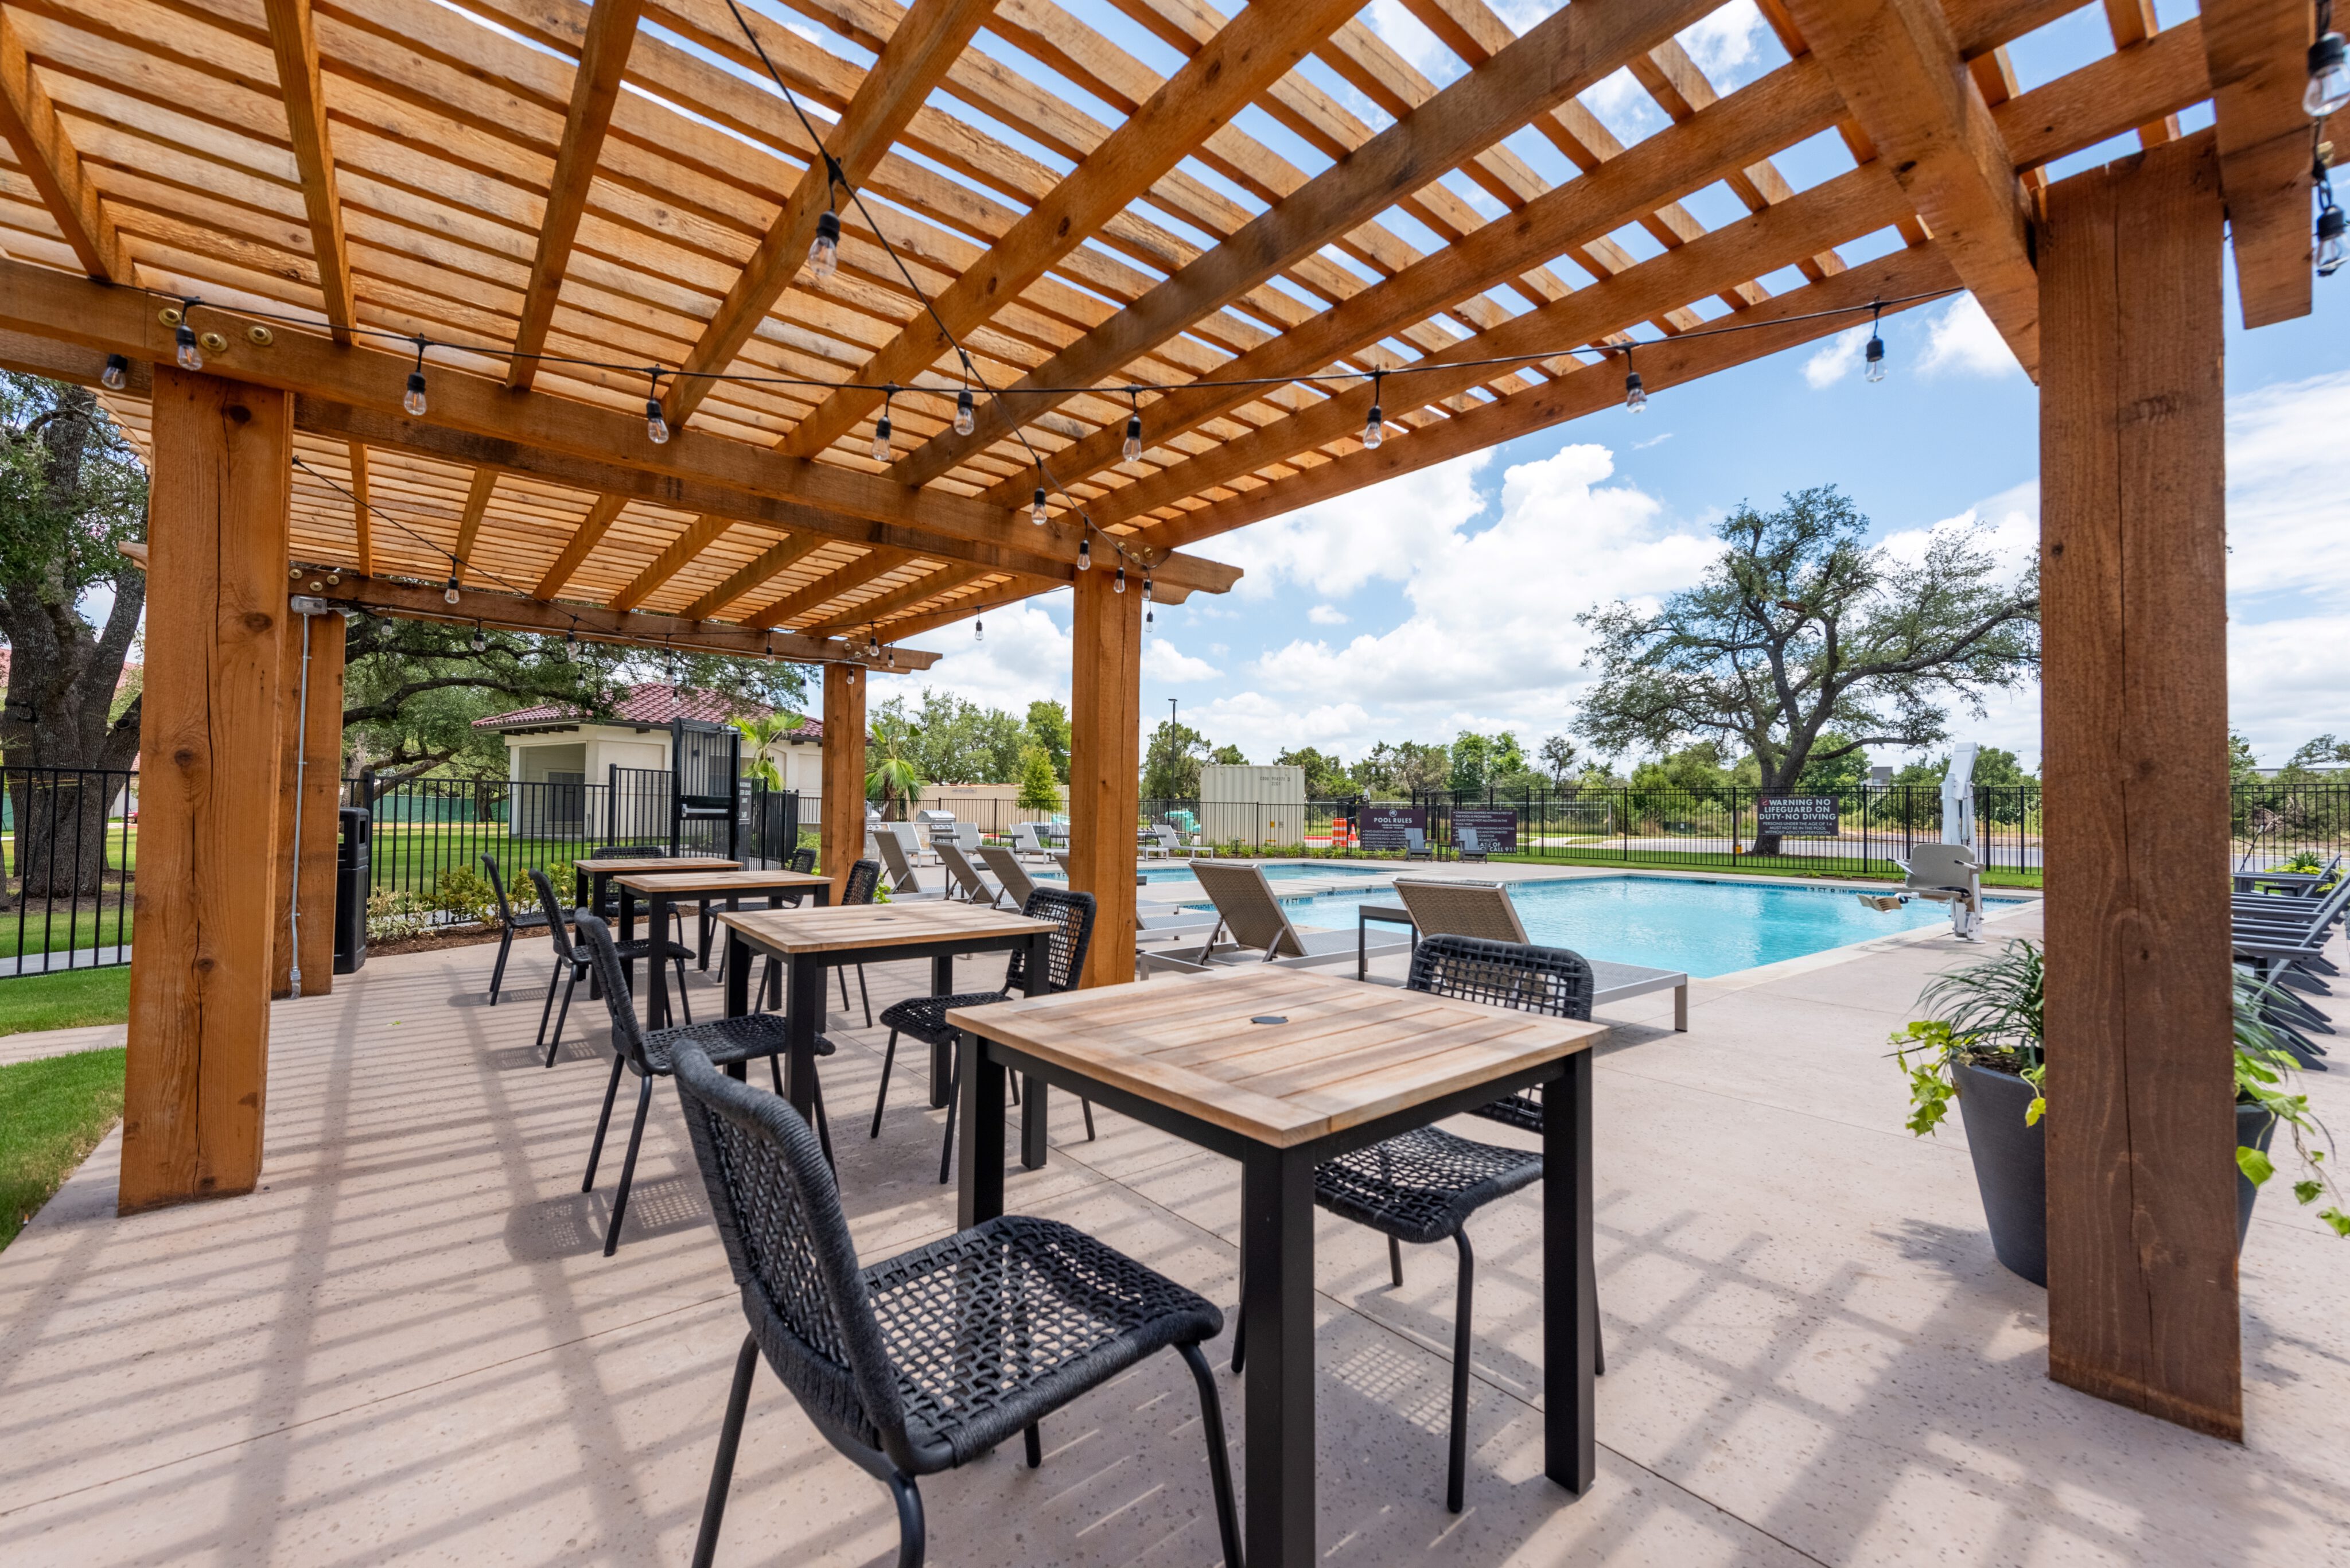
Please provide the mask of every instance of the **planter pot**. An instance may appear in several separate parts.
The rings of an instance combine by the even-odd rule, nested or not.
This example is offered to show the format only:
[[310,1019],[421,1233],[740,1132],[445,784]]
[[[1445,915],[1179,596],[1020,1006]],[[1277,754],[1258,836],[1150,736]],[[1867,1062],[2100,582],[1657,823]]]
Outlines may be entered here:
[[[1995,1254],[2005,1268],[2037,1285],[2046,1285],[2046,1221],[2044,1123],[2026,1127],[2023,1117],[2035,1091],[2015,1075],[1960,1063],[1954,1069],[1961,1120],[1968,1139]],[[2275,1130],[2274,1118],[2258,1106],[2237,1106],[2236,1142],[2267,1151]],[[2239,1172],[2237,1186],[2240,1251],[2247,1234],[2258,1189]]]

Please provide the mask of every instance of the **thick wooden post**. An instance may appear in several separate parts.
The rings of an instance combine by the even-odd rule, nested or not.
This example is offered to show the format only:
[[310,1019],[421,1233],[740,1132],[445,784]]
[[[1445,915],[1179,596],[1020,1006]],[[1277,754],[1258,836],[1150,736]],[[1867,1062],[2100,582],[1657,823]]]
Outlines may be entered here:
[[[322,616],[286,615],[283,623],[278,724],[281,747],[275,898],[272,997],[291,997],[297,951],[301,996],[327,995],[332,989],[335,881],[341,756],[346,623],[339,608]],[[308,659],[307,722],[300,713],[306,634]],[[295,844],[296,777],[301,781],[300,846]],[[298,864],[298,923],[293,897]],[[303,742],[302,766],[296,767],[296,741]]]
[[824,691],[820,850],[820,870],[832,879],[834,902],[840,899],[847,873],[861,853],[865,836],[867,763],[866,756],[868,671],[853,665],[828,664],[824,667]]
[[281,622],[286,608],[292,412],[289,394],[159,366],[154,374],[140,840],[120,1204],[122,1212],[251,1190],[261,1166],[274,927]]
[[2050,1373],[2059,1382],[2215,1436],[2242,1437],[2231,1063],[2220,199],[2213,139],[2208,130],[2051,187],[2041,255],[2043,683]]
[[1087,986],[1123,983],[1134,980],[1139,725],[1139,667],[1142,609],[1139,593],[1114,593],[1111,571],[1095,570],[1076,576],[1073,625],[1072,719],[1069,783],[1070,887],[1094,895],[1097,909],[1083,982]]

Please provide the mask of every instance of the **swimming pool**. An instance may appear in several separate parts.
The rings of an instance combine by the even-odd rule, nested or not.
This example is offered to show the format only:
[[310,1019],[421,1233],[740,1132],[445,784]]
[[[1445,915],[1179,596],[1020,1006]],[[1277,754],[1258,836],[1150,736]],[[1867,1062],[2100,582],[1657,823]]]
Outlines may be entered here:
[[[1918,901],[1882,914],[1861,905],[1850,890],[1630,876],[1512,883],[1511,895],[1530,938],[1538,944],[1570,948],[1586,958],[1685,971],[1695,978],[1708,978],[1905,930],[1949,923],[1948,906]],[[1368,889],[1282,899],[1293,923],[1352,929],[1359,905],[1384,890]]]
[[[1268,882],[1277,883],[1308,880],[1378,880],[1383,885],[1396,874],[1395,868],[1317,863],[1288,864],[1266,864],[1262,867]],[[1142,861],[1139,867],[1149,887],[1163,888],[1179,896],[1197,891],[1198,880],[1184,861]],[[1035,872],[1039,879],[1060,879],[1063,874],[1056,868]]]

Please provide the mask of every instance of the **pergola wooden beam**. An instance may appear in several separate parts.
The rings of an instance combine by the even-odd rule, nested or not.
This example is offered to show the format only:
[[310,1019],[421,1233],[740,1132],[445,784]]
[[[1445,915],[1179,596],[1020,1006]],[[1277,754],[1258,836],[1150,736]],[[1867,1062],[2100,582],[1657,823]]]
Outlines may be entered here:
[[[555,603],[517,595],[467,588],[456,607],[446,604],[440,585],[384,577],[365,577],[345,572],[338,583],[313,576],[304,588],[336,603],[390,617],[556,636],[573,633],[580,639],[753,658],[771,656],[798,663],[859,662],[848,643],[638,611],[626,611],[583,604]],[[900,668],[927,669],[939,656],[927,651],[900,649]]]
[[[1056,522],[1039,527],[1007,509],[934,491],[917,491],[840,466],[789,458],[722,437],[683,431],[664,445],[650,442],[641,417],[543,393],[517,396],[495,380],[444,367],[432,369],[429,420],[412,421],[399,410],[411,359],[356,343],[347,349],[279,324],[266,348],[244,339],[245,317],[206,305],[231,343],[206,362],[213,374],[296,391],[298,428],[540,475],[583,489],[626,494],[695,512],[718,512],[870,544],[879,534],[948,557],[1073,579],[1080,529]],[[155,298],[11,260],[0,260],[0,327],[168,364],[175,350]],[[1158,567],[1170,582],[1222,592],[1239,577],[1237,567],[1179,556]]]
[[[826,143],[849,190],[859,189],[904,130],[934,85],[957,60],[996,0],[917,0],[903,14]],[[833,203],[830,172],[820,159],[811,162],[681,366],[683,372],[667,392],[668,419],[681,427],[715,386],[695,372],[723,372],[748,343],[776,301],[804,267],[819,218]]]
[[[525,390],[533,385],[540,363],[533,357],[543,350],[614,109],[644,0],[593,0],[572,88],[563,135],[537,235],[536,250],[521,308],[507,379],[509,386]],[[307,0],[271,0],[273,7]]]
[[2244,325],[2249,328],[2305,316],[2312,308],[2313,214],[2311,194],[2314,137],[2301,101],[2306,85],[2305,51],[2314,40],[2313,8],[2307,0],[2206,0],[2199,17],[2213,94],[2220,175]]
[[[626,497],[618,494],[599,493],[557,559],[553,563],[534,589],[534,597],[542,599],[555,599],[595,548],[626,504]],[[355,441],[353,451],[361,452],[366,449]],[[362,564],[363,574],[370,568]]]
[[917,552],[885,547],[877,548],[831,572],[744,615],[745,626],[776,627],[807,614],[876,578],[903,567],[923,557]]
[[871,625],[886,629],[889,617],[914,607],[993,574],[958,566],[947,566],[853,607],[840,614],[801,628],[805,636],[847,635],[855,627]]
[[462,578],[470,572],[473,548],[499,476],[494,469],[480,468],[473,472],[461,514],[459,529],[452,553],[458,562],[452,574]]
[[618,610],[632,609],[667,583],[720,538],[734,524],[732,518],[706,513],[697,518],[650,564],[608,602],[608,607]]
[[86,178],[78,153],[68,137],[47,92],[34,73],[20,37],[4,11],[0,11],[0,132],[82,268],[92,279],[121,283],[132,281],[131,266],[114,224],[101,208],[97,191]]
[[2038,375],[2038,284],[2031,255],[2033,207],[1979,88],[1966,68],[1950,26],[1936,0],[1785,0],[1786,7],[1885,162],[2028,375]]
[[374,572],[373,551],[373,514],[370,503],[368,450],[360,441],[347,442],[356,546],[356,566],[362,575],[370,575]]
[[327,111],[321,89],[318,50],[310,0],[263,0],[305,204],[320,293],[334,342],[347,346],[351,340],[349,327],[356,317],[355,296]]
[[1308,182],[1031,372],[981,410],[973,435],[960,438],[949,428],[899,463],[891,475],[910,484],[922,484],[1012,433],[1006,405],[1032,422],[1065,399],[1031,392],[1030,388],[1089,385],[1103,379],[1470,159],[1537,115],[1596,83],[1633,57],[1711,12],[1716,0],[1576,0]]
[[[943,332],[965,335],[1019,296],[1055,263],[1092,235],[1265,88],[1282,77],[1360,5],[1363,0],[1284,0],[1244,9],[1094,149],[1071,174],[1025,213],[991,250],[910,321],[850,379],[859,384],[910,383],[952,347]],[[796,425],[778,449],[794,457],[811,458],[828,448],[882,401],[882,393],[847,386],[831,393]]]
[[884,627],[893,639],[926,635],[931,631],[1022,603],[1066,585],[1015,577],[1003,585],[972,595],[940,608],[906,618]]
[[821,535],[801,535],[785,538],[750,561],[720,584],[704,594],[681,612],[687,618],[701,619],[711,616],[761,587],[810,554],[832,542]]

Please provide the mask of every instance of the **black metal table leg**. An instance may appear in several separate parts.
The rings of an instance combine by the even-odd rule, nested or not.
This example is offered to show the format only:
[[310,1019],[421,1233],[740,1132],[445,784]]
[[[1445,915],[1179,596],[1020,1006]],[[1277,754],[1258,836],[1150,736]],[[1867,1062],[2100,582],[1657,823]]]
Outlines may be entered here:
[[[1024,1076],[1022,1106],[1022,1162],[1024,1169],[1041,1169],[1047,1164],[1049,1120],[1047,1086],[1043,1080],[1031,1075]],[[1041,933],[1031,937],[1024,967],[1024,994],[1031,997],[1045,993],[1049,986],[1050,936]]]
[[965,1032],[959,1040],[966,1069],[962,1079],[960,1117],[964,1124],[959,1157],[958,1224],[963,1229],[1003,1215],[1004,1199],[1005,1068],[991,1057],[980,1039]]
[[1245,1407],[1245,1559],[1252,1568],[1306,1568],[1316,1563],[1316,1519],[1312,1160],[1298,1151],[1259,1147],[1249,1149],[1243,1160],[1242,1270],[1247,1293],[1240,1309],[1246,1325]]
[[826,966],[821,954],[794,954],[789,958],[785,1006],[788,1054],[785,1088],[792,1106],[805,1117],[813,1117],[816,1060],[815,1045],[825,1006]]
[[[935,1042],[931,1048],[931,1105],[932,1108],[944,1108],[948,1102],[949,1085],[951,1074],[951,1044]],[[931,995],[951,995],[953,991],[953,954],[941,954],[932,957]]]
[[1565,1073],[1544,1089],[1543,1270],[1545,1474],[1575,1492],[1585,1492],[1596,1475],[1595,1362],[1596,1346],[1596,1280],[1593,1244],[1593,1168],[1591,1140],[1592,1055],[1586,1049],[1568,1058]]
[[740,933],[730,927],[726,930],[724,1003],[724,1015],[729,1018],[743,1017],[750,1013],[750,970],[753,960],[752,950]]
[[[647,1028],[670,1027],[671,1016],[665,963],[665,934],[671,921],[672,903],[666,896],[658,893],[648,895],[649,928],[651,937],[647,961],[650,987],[647,1017]],[[621,894],[624,940],[632,923],[633,896],[624,884]]]

